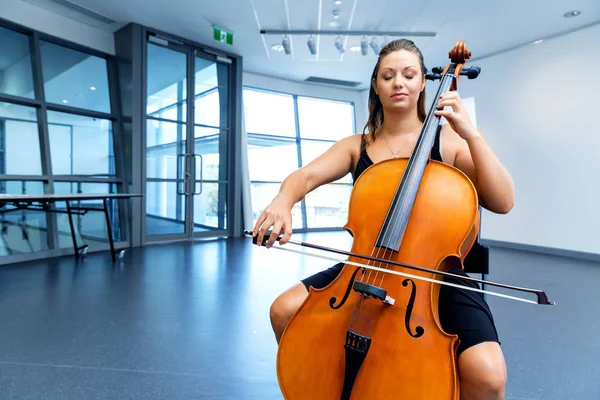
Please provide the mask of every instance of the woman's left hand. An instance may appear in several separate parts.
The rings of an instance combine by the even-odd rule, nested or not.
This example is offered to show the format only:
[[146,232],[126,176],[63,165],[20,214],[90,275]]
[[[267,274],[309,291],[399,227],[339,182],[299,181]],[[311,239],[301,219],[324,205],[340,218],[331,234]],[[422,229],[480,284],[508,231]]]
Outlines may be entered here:
[[437,105],[438,108],[449,106],[451,109],[439,109],[435,111],[435,115],[444,116],[452,128],[459,136],[466,140],[480,136],[480,134],[471,121],[459,95],[457,91],[449,91],[442,95]]

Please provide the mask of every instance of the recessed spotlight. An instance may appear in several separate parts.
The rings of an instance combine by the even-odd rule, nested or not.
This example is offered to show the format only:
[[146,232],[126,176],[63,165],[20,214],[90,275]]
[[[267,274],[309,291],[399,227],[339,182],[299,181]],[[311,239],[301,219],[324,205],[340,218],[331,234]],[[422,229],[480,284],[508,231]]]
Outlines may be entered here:
[[566,13],[562,15],[566,18],[568,18],[575,17],[581,14],[581,12],[577,10],[573,10],[573,11],[566,12]]
[[541,39],[534,41],[533,44],[538,44],[543,42],[543,40]]
[[69,102],[65,99],[66,100],[61,101],[66,104],[67,103]]
[[337,21],[330,21],[329,24],[330,27],[336,28],[341,26],[341,22]]
[[339,19],[340,17],[340,11],[339,9],[335,9],[332,11],[332,15],[334,19]]
[[361,51],[361,46],[352,46],[348,49],[352,52],[357,52]]
[[271,47],[272,50],[279,52],[283,51],[284,49],[283,45],[279,44],[273,44]]
[[335,0],[334,3],[334,4],[339,6],[340,4],[341,6],[342,2],[341,0]]
[[91,85],[90,90],[95,91],[96,89],[96,87],[92,86]]

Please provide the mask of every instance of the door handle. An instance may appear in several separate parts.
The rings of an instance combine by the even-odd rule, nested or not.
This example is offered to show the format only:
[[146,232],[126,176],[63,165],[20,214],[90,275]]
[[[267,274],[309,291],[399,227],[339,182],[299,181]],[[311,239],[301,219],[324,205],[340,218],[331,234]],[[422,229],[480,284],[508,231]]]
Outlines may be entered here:
[[[184,174],[185,194],[186,195],[191,195],[194,193],[190,191],[188,191],[190,181],[193,185],[192,176],[193,175],[189,172],[185,172]],[[188,162],[187,164],[188,157],[193,157],[193,155],[191,154],[186,154],[185,157],[185,163],[186,171],[190,171],[186,168],[188,167]]]
[[[177,194],[180,195],[186,195],[185,188],[184,186],[184,191],[180,191],[180,187],[179,176],[176,176],[177,182],[176,180]],[[180,161],[184,156],[184,154],[178,154],[177,157],[177,170],[181,164]],[[185,169],[185,165],[183,165],[184,171]],[[184,181],[184,185],[185,185],[185,179]]]
[[200,191],[196,193],[196,186],[194,181],[194,190],[193,195],[198,195],[202,193],[203,173],[203,159],[201,155],[199,154],[193,154],[193,168],[195,172],[196,170],[196,158],[199,157],[200,159],[200,179],[196,179],[200,182]]

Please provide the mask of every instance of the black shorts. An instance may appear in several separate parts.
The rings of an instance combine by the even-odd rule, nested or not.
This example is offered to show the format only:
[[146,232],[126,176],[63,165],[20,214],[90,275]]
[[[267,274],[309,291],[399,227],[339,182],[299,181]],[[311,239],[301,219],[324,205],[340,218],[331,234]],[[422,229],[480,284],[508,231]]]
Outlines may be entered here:
[[[484,298],[482,293],[461,289],[446,285],[442,285],[440,289],[439,304],[439,316],[442,327],[448,334],[457,334],[460,341],[457,351],[457,357],[466,349],[480,343],[490,341],[500,343],[491,311]],[[302,280],[307,289],[312,286],[317,289],[323,288],[333,281],[341,271],[344,264],[339,263],[331,267]],[[475,282],[460,279],[460,275],[469,276],[460,269],[451,269],[447,271],[459,276],[455,277],[443,277],[446,282],[469,286],[480,289],[479,285]]]

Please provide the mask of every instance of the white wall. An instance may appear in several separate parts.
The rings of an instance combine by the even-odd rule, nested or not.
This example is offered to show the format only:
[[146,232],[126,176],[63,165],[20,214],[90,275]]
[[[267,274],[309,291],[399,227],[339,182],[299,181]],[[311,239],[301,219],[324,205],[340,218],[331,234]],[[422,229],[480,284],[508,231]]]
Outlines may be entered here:
[[309,96],[344,101],[349,101],[354,102],[355,109],[356,127],[356,132],[362,132],[363,127],[367,119],[367,111],[361,91],[332,87],[309,83],[297,82],[255,74],[256,73],[243,72],[243,85],[252,87],[298,95]]
[[52,12],[20,0],[10,0],[6,1],[2,1],[1,14],[2,18],[38,31],[51,35],[110,54],[114,54],[114,37],[112,33],[74,20],[70,18]]
[[462,97],[475,97],[478,126],[495,152],[511,173],[515,182],[516,205],[508,215],[497,215],[487,212],[483,215],[482,238],[551,248],[600,254],[600,127],[597,122],[600,84],[594,73],[600,63],[600,47],[597,42],[600,37],[600,24],[586,29],[539,44],[525,47],[473,63],[482,67],[481,75],[474,81],[463,81],[459,88]]

